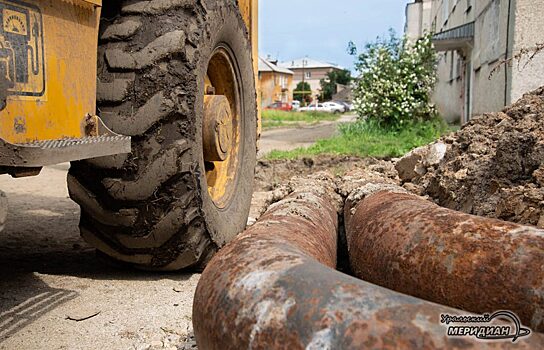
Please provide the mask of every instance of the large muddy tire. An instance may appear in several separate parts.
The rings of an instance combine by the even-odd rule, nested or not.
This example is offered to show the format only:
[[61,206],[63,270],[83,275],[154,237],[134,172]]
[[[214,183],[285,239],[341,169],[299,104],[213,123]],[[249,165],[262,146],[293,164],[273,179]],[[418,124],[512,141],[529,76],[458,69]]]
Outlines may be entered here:
[[[256,154],[256,93],[249,35],[234,0],[155,0],[151,1],[106,1],[101,23],[98,68],[98,113],[114,132],[132,136],[132,153],[72,163],[68,179],[70,196],[81,206],[80,230],[83,238],[108,256],[144,269],[175,270],[191,267],[201,268],[217,250],[245,228],[251,201]],[[227,95],[233,118],[228,162],[214,163],[204,159],[203,138],[205,94]]]
[[8,211],[8,201],[7,197],[3,191],[0,191],[0,232],[2,232],[4,228],[7,217]]

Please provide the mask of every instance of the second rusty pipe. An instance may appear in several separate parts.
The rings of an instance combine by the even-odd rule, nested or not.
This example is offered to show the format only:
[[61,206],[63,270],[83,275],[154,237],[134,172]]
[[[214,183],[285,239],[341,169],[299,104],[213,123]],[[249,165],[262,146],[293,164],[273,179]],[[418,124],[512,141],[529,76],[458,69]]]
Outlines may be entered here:
[[389,188],[379,192],[380,185],[368,185],[357,193],[352,194],[345,207],[346,232],[351,267],[356,276],[381,286],[442,304],[478,313],[491,312],[502,309],[512,310],[519,315],[523,323],[538,331],[544,331],[544,230],[512,223],[470,215],[443,208],[420,197]]
[[[257,223],[219,252],[212,260],[203,273],[196,290],[193,308],[193,325],[199,349],[334,349],[391,348],[442,349],[477,348],[481,345],[472,338],[448,338],[446,328],[440,325],[440,314],[458,315],[459,311],[391,291],[351,277],[334,270],[336,259],[337,219],[336,196],[329,186],[316,182],[298,190],[282,201],[273,205]],[[544,343],[541,336],[533,336],[516,342],[519,348],[540,348]],[[503,344],[485,344],[489,348],[501,348]]]

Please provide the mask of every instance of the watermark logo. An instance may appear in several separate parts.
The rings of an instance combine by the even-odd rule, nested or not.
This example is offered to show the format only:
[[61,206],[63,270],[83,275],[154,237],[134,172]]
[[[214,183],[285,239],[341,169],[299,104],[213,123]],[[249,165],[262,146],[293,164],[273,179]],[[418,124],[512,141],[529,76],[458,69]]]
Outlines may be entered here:
[[[441,314],[441,323],[447,325],[447,335],[450,337],[473,337],[480,340],[504,340],[511,339],[514,343],[520,338],[530,336],[531,330],[522,326],[519,318],[514,312],[502,310],[504,311],[498,311],[492,314],[476,315],[457,315]],[[496,323],[497,320],[502,320],[502,323]]]

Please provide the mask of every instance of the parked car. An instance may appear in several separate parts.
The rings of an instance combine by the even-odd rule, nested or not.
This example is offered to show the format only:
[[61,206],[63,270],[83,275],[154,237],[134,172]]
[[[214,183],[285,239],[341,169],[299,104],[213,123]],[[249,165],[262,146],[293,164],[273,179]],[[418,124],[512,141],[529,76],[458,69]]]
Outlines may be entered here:
[[312,104],[306,107],[300,108],[301,113],[302,112],[315,111],[321,112],[334,113],[334,111],[329,107],[324,106],[324,104],[320,103],[316,104]]
[[275,102],[264,109],[274,110],[291,111],[293,108],[291,104],[282,102]]
[[330,110],[334,113],[342,113],[346,112],[346,108],[344,105],[334,102],[326,102],[322,104],[327,108],[332,109]]
[[345,101],[333,101],[333,102],[343,105],[345,108],[345,112],[348,112],[352,110],[353,109],[353,105]]
[[294,111],[299,111],[299,110],[301,106],[301,105],[300,101],[296,100],[295,99],[292,103],[292,107]]

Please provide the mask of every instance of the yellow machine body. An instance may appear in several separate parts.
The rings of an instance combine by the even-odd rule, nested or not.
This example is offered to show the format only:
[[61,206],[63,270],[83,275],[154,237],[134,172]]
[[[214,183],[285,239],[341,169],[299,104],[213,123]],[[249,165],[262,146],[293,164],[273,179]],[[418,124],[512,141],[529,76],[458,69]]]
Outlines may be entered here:
[[86,116],[95,114],[97,45],[101,0],[0,0],[2,23],[0,34],[0,69],[8,83],[5,109],[0,112],[0,138],[11,143],[26,143],[34,141],[84,137]]
[[[252,49],[253,63],[255,75],[255,82],[257,90],[259,90],[258,71],[258,4],[258,0],[238,0],[239,6],[243,17],[249,31],[252,44]],[[258,114],[258,129],[257,131],[259,137],[262,128],[261,117],[261,112],[259,109]],[[257,95],[259,99],[261,95],[259,92]],[[257,106],[261,105],[260,101],[258,101]]]
[[[96,116],[97,54],[100,16],[102,0],[0,0],[0,151],[9,149],[11,153],[0,152],[0,167],[37,167],[57,162],[130,152],[130,140],[111,133]],[[243,18],[249,30],[253,47],[255,79],[257,84],[258,0],[238,0]],[[97,140],[81,141],[88,137],[108,136],[120,138],[96,142],[103,148],[88,146]],[[46,148],[60,150],[50,157]],[[74,145],[78,146],[81,151],[67,150]],[[40,155],[36,156],[37,147],[41,147]],[[50,140],[57,141],[52,147]],[[70,145],[61,140],[70,140]],[[28,162],[25,157],[33,158]]]

